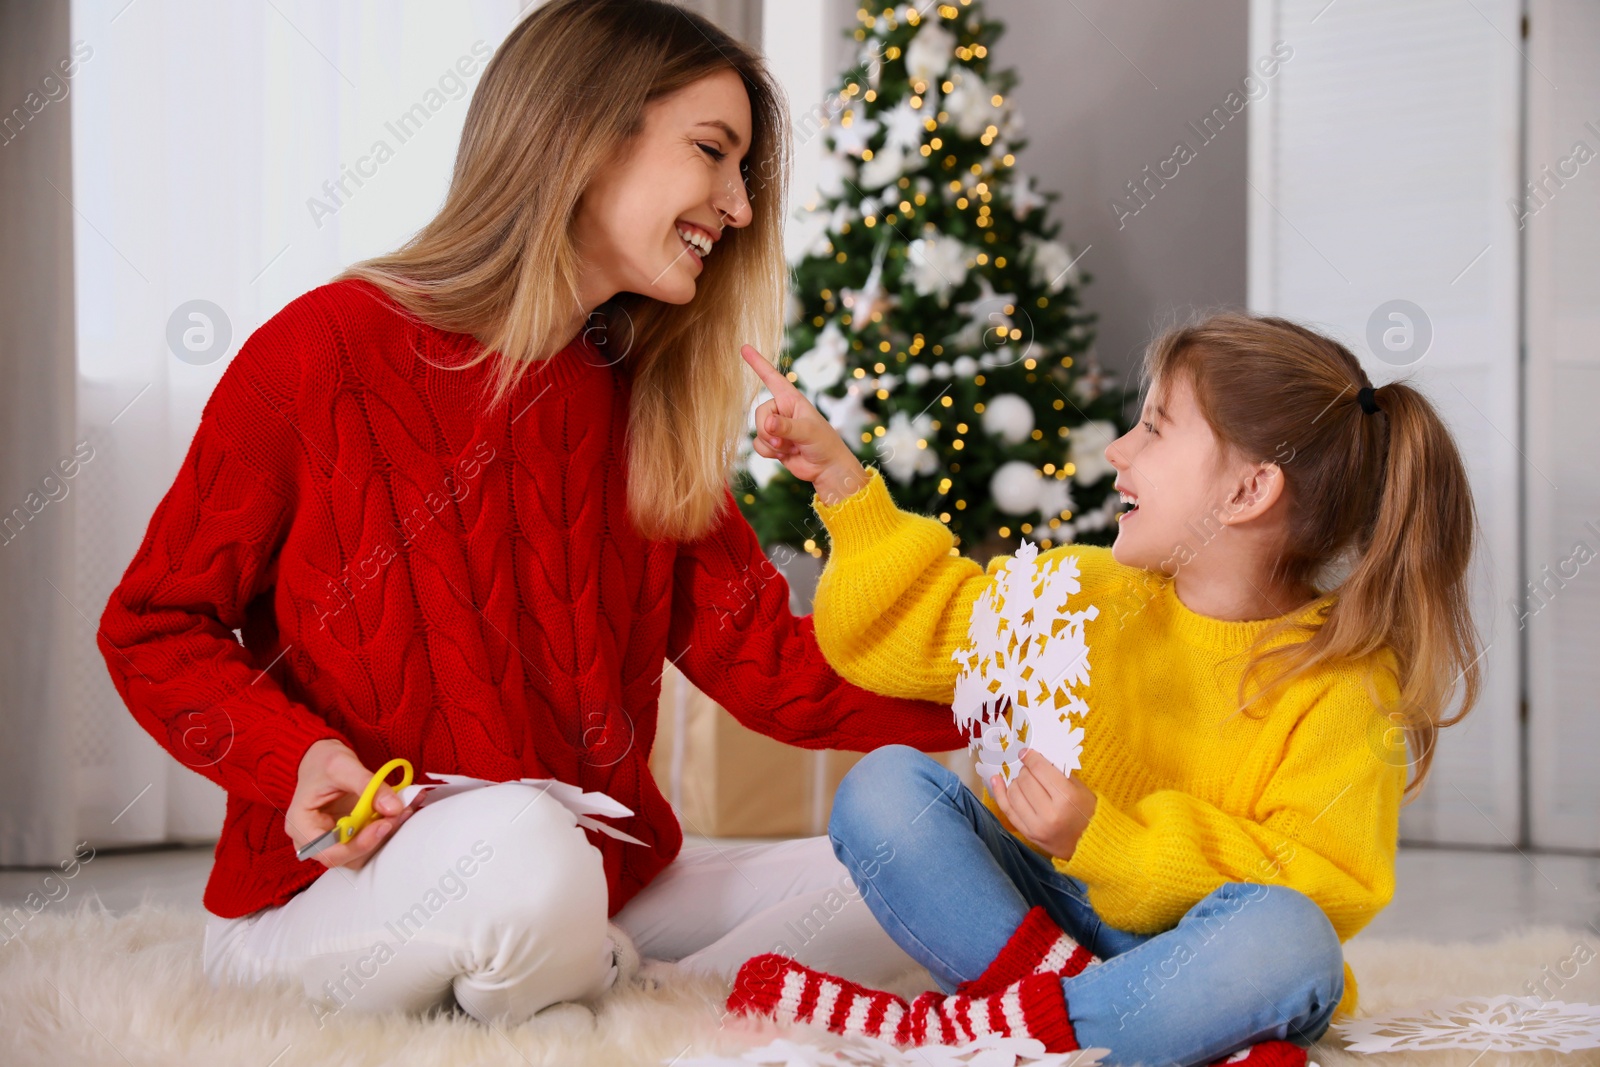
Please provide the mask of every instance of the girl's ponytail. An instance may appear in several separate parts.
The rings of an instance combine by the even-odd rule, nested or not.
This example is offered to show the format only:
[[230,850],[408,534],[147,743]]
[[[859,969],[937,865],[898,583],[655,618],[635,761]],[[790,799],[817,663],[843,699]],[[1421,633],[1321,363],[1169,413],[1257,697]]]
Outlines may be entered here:
[[[1407,794],[1419,791],[1431,765],[1438,728],[1456,724],[1475,703],[1481,688],[1480,651],[1470,609],[1469,581],[1476,517],[1466,471],[1452,437],[1429,401],[1408,383],[1395,382],[1373,390],[1377,413],[1369,418],[1384,423],[1383,476],[1370,526],[1349,572],[1337,589],[1338,599],[1325,624],[1330,649],[1359,650],[1382,643],[1393,649],[1399,666],[1400,704],[1388,713],[1395,725],[1404,729],[1415,772]],[[1448,719],[1443,717],[1458,683],[1461,687],[1461,710]]]
[[[1242,677],[1239,698],[1245,714],[1268,693],[1311,670],[1381,653],[1380,662],[1391,656],[1399,701],[1385,710],[1395,731],[1403,730],[1415,772],[1405,791],[1408,798],[1420,791],[1431,764],[1438,729],[1458,722],[1475,703],[1481,689],[1479,640],[1470,614],[1469,575],[1477,524],[1470,486],[1456,445],[1432,405],[1411,385],[1399,381],[1375,389],[1349,348],[1284,318],[1225,312],[1162,334],[1146,350],[1146,379],[1188,378],[1204,416],[1221,442],[1251,460],[1277,463],[1283,471],[1290,508],[1281,564],[1284,579],[1334,593],[1333,606],[1311,627],[1288,618],[1261,638]],[[1459,685],[1462,710],[1446,717]],[[1283,642],[1285,632],[1304,639]]]

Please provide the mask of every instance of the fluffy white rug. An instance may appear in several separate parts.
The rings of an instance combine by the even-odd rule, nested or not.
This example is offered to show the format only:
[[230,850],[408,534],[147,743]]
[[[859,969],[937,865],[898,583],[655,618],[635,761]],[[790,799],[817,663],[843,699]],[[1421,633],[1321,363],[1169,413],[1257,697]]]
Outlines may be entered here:
[[[574,1005],[557,1006],[521,1028],[495,1030],[458,1015],[426,1018],[334,1016],[321,1025],[300,992],[285,985],[213,991],[199,970],[202,915],[148,907],[120,917],[86,907],[73,914],[41,914],[0,950],[0,1062],[12,1067],[40,1064],[219,1065],[226,1067],[286,1067],[309,1064],[383,1067],[659,1064],[714,1053],[733,1054],[782,1034],[803,1041],[806,1030],[721,1023],[727,985],[710,979],[678,979],[656,992],[629,990],[610,995],[596,1013]],[[1345,948],[1361,980],[1362,1015],[1382,1013],[1440,997],[1540,992],[1549,999],[1600,1003],[1600,960],[1562,974],[1578,943],[1595,944],[1584,931],[1545,927],[1511,933],[1498,943],[1442,946],[1421,942],[1354,940]],[[1600,1062],[1600,1052],[1486,1053],[1458,1049],[1369,1056],[1345,1051],[1332,1030],[1311,1054],[1322,1067],[1461,1067],[1506,1064],[1571,1067]],[[931,987],[908,974],[900,991]]]

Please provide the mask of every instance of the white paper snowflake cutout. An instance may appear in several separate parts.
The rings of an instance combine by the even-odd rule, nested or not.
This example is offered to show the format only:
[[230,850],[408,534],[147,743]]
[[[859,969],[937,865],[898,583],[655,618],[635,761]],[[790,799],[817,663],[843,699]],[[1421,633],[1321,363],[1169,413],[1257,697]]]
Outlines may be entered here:
[[1461,1048],[1491,1051],[1528,1051],[1546,1049],[1564,1052],[1600,1048],[1600,1006],[1549,1001],[1540,998],[1499,995],[1436,1002],[1375,1017],[1358,1019],[1334,1025],[1350,1051],[1367,1053],[1417,1049]]
[[1078,767],[1084,734],[1081,722],[1091,709],[1078,688],[1089,684],[1089,657],[1082,626],[1099,615],[1093,604],[1078,610],[1067,610],[1072,597],[1080,592],[1078,561],[1069,555],[1055,556],[1044,566],[1036,566],[1037,545],[1024,538],[1017,552],[995,572],[992,586],[974,604],[966,642],[951,656],[960,666],[952,705],[957,725],[966,735],[983,781],[998,773],[1009,783],[1021,768],[1019,753],[1024,747],[1036,749],[1066,774]]

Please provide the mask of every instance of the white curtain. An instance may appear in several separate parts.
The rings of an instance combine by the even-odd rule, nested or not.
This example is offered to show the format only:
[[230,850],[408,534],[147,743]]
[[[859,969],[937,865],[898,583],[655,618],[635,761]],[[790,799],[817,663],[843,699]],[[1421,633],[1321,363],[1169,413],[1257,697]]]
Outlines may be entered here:
[[222,821],[222,792],[169,757],[132,719],[110,682],[92,630],[187,449],[206,399],[240,343],[265,319],[354,260],[392,248],[428,218],[442,199],[470,95],[491,53],[517,18],[514,1],[340,5],[289,0],[219,4],[194,0],[73,0],[72,37],[89,51],[71,82],[73,167],[69,195],[75,212],[78,438],[93,450],[77,475],[76,558],[68,737],[58,775],[66,783],[73,836],[106,845],[213,838]]

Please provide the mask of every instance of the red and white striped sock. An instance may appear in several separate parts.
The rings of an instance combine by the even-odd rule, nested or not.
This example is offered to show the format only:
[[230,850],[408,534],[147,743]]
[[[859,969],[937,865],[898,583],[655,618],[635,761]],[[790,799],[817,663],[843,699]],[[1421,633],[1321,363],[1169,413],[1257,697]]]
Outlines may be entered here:
[[1058,977],[1052,974],[1033,975],[986,995],[923,993],[910,1003],[892,993],[876,990],[806,967],[778,953],[753,957],[740,967],[727,1003],[730,1012],[768,1016],[778,1021],[817,1024],[837,1033],[878,1038],[902,1046],[967,1043],[987,1035],[1034,1037],[1051,1052],[1076,1051],[1078,1046]]
[[739,969],[727,1002],[729,1012],[767,1016],[781,1023],[800,1022],[823,1026],[837,1033],[892,1040],[909,1009],[905,999],[809,968],[781,954],[769,953],[749,958]]
[[1101,959],[1060,929],[1042,907],[1036,906],[1029,911],[1000,952],[979,977],[961,984],[956,991],[968,995],[983,995],[994,992],[1030,975],[1050,973],[1065,978],[1073,977]]
[[[1102,960],[1060,929],[1043,908],[1036,906],[1030,910],[1006,944],[982,975],[959,986],[957,992],[969,996],[982,996],[996,992],[1030,975],[1053,974],[1060,978],[1072,977]],[[1272,1040],[1252,1045],[1214,1063],[1209,1067],[1306,1067],[1309,1058],[1305,1049],[1288,1041]]]
[[1209,1067],[1306,1067],[1308,1059],[1307,1050],[1291,1042],[1280,1040],[1272,1040],[1252,1045],[1214,1063]]
[[988,1035],[1031,1037],[1043,1043],[1047,1052],[1065,1052],[1079,1049],[1057,974],[1034,974],[985,995],[924,993],[913,1000],[895,1043],[907,1045],[967,1043]]

